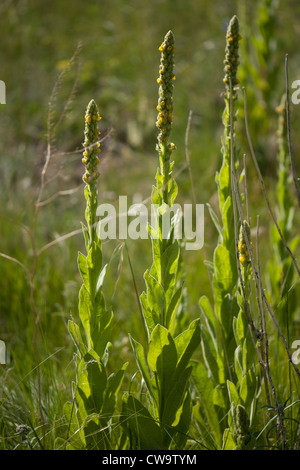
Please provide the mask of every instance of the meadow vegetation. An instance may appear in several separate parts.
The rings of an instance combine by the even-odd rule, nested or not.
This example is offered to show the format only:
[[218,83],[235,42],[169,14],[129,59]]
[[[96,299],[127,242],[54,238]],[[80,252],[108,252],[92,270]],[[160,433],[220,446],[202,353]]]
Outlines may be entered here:
[[[6,364],[0,364],[0,449],[193,450],[226,450],[277,449],[300,450],[300,392],[299,179],[299,153],[300,107],[292,102],[291,81],[299,79],[297,38],[300,33],[300,7],[296,2],[271,0],[216,2],[171,0],[90,2],[86,5],[76,0],[66,17],[64,2],[52,1],[50,10],[43,1],[9,0],[0,5],[4,45],[0,53],[3,80],[7,87],[6,105],[1,105],[0,155],[1,189],[0,198],[0,339],[6,343]],[[157,205],[156,226],[148,226],[149,239],[100,240],[96,207],[104,201],[116,205],[121,194],[130,201]],[[176,203],[205,204],[205,238],[202,250],[186,251],[185,241],[175,238],[177,220],[174,216],[168,238],[163,237],[163,213]]]

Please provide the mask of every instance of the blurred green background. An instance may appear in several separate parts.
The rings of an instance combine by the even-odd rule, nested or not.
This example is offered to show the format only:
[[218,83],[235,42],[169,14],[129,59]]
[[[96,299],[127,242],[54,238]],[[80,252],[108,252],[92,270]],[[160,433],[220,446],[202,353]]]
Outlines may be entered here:
[[[69,393],[68,373],[72,377],[74,367],[69,365],[74,350],[65,325],[71,315],[77,320],[77,298],[81,282],[76,265],[77,250],[84,250],[83,238],[80,232],[80,221],[84,221],[84,206],[81,154],[85,109],[91,98],[96,99],[102,118],[100,125],[102,142],[99,189],[99,202],[118,202],[118,195],[127,195],[129,203],[150,197],[157,165],[155,120],[158,92],[157,79],[160,55],[158,49],[167,31],[172,29],[176,42],[176,74],[172,139],[178,148],[174,154],[176,179],[179,187],[178,202],[192,202],[193,193],[186,157],[186,134],[190,110],[192,114],[188,143],[196,202],[216,206],[215,173],[221,162],[223,67],[226,27],[233,14],[239,15],[244,57],[241,53],[241,85],[246,86],[252,112],[251,127],[258,157],[272,201],[276,176],[276,138],[277,118],[275,110],[285,89],[284,57],[288,52],[290,80],[300,79],[300,3],[295,0],[273,2],[274,18],[259,18],[262,1],[144,0],[59,1],[55,0],[3,0],[0,5],[1,46],[0,53],[0,79],[6,83],[6,105],[0,106],[0,252],[17,259],[31,270],[35,261],[31,235],[34,231],[34,249],[41,250],[34,279],[40,360],[55,371],[61,389]],[[27,388],[27,378],[34,375],[35,361],[32,349],[34,327],[30,309],[30,289],[21,266],[0,257],[0,338],[6,341],[22,387]],[[116,357],[132,354],[127,340],[129,331],[138,340],[143,340],[143,330],[126,250],[120,242],[109,241],[102,247],[109,266],[105,289],[108,304],[112,304],[115,312],[114,344]],[[192,318],[199,315],[198,298],[204,294],[211,296],[210,281],[204,261],[211,258],[218,234],[205,210],[205,247],[197,252],[184,252],[188,312]],[[270,220],[251,163],[242,120],[238,136],[242,154],[246,153],[249,164],[251,211],[254,218],[260,213],[265,256],[268,252],[267,232]],[[151,261],[150,241],[128,241],[128,249],[139,294],[143,288],[143,274]],[[49,147],[52,155],[47,171],[43,202],[59,191],[71,190],[71,194],[63,195],[40,208],[34,229],[35,204],[38,197],[43,166]],[[299,150],[298,135],[300,110],[295,105],[292,115],[294,155]],[[256,42],[268,48],[258,58],[255,54]],[[74,231],[78,232],[63,240],[59,238]],[[54,240],[60,241],[47,247]]]

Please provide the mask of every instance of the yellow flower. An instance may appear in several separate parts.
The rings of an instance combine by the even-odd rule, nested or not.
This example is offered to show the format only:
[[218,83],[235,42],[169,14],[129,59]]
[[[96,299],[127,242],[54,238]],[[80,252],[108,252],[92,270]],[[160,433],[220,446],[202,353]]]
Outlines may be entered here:
[[[239,260],[243,265],[250,263],[248,247],[245,241],[243,226],[241,224],[240,231],[239,240],[238,242]],[[251,234],[249,225],[248,225],[247,221],[244,221],[244,228],[246,232],[248,241],[251,245],[250,237],[251,239]]]
[[243,265],[245,263],[246,259],[247,258],[243,255],[242,254],[239,258],[239,260]]

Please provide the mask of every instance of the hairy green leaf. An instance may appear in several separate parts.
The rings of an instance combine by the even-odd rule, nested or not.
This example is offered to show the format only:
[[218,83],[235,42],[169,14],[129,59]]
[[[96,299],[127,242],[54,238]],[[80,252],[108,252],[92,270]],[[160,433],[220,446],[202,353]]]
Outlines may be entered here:
[[[76,397],[77,403],[78,401],[81,417],[86,416],[92,413],[100,413],[103,402],[103,396],[107,382],[106,373],[98,355],[91,349],[83,358],[80,362],[78,369],[78,379]],[[84,407],[84,413],[82,412]]]
[[131,335],[129,335],[130,339],[139,369],[146,384],[148,390],[153,399],[157,399],[153,391],[151,383],[151,375],[150,371],[145,355],[144,349],[142,345],[135,340],[133,339]]
[[80,272],[82,279],[88,291],[90,289],[89,274],[89,272],[86,257],[80,252],[78,252],[78,256],[77,260],[78,268]]
[[125,363],[121,369],[115,373],[113,373],[109,376],[107,380],[107,384],[104,393],[103,403],[102,410],[102,414],[108,418],[110,418],[114,413],[117,401],[118,395],[124,376],[126,370],[129,363]]
[[143,406],[141,402],[132,396],[127,394],[123,396],[122,416],[121,423],[124,428],[131,439],[132,447],[139,450],[163,450],[166,448],[163,443],[163,438],[161,429],[152,417],[147,409]]
[[68,320],[68,329],[73,340],[75,345],[82,356],[87,353],[87,348],[82,339],[81,333],[79,328],[77,324],[72,320]]
[[153,372],[157,372],[161,380],[159,381],[164,381],[168,384],[168,380],[171,376],[176,366],[177,360],[177,354],[175,344],[170,333],[166,328],[159,324],[157,324],[154,329],[151,336],[149,345],[148,358],[148,363]]
[[94,307],[89,293],[85,286],[86,285],[82,285],[80,289],[79,296],[79,313],[82,324],[85,330],[88,348],[89,350],[92,346],[91,333],[91,323],[94,310]]
[[180,286],[175,292],[172,297],[170,302],[167,308],[166,319],[166,326],[167,324],[169,330],[173,333],[173,332],[175,325],[176,314],[181,301],[182,297],[183,286]]
[[236,407],[240,402],[240,398],[237,390],[234,383],[229,380],[227,380],[227,385],[229,397],[231,403],[233,402],[235,405]]
[[196,318],[190,325],[188,329],[183,332],[174,339],[177,353],[178,361],[176,369],[176,375],[181,374],[183,370],[187,367],[192,356],[197,347],[200,345],[200,320]]
[[221,245],[218,245],[214,253],[215,280],[216,291],[218,288],[218,296],[217,300],[220,301],[225,293],[231,293],[236,284],[237,278],[237,272],[234,258],[231,254],[228,249]]
[[[161,407],[162,412],[161,421],[164,426],[169,426],[173,425],[177,414],[183,402],[184,397],[187,390],[189,379],[191,375],[192,371],[192,366],[186,368],[178,374],[175,373],[173,379],[171,383],[168,387],[168,392],[166,395]],[[164,387],[167,388],[167,386]]]

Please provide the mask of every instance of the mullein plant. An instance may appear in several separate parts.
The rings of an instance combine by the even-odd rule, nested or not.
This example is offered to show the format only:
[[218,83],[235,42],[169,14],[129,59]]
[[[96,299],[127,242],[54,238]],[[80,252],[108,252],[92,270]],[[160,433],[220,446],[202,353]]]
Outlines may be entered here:
[[[268,280],[270,293],[272,294],[273,304],[277,314],[277,318],[281,328],[288,338],[292,327],[292,323],[297,307],[297,294],[294,263],[293,263],[283,244],[276,227],[271,226],[270,239],[273,250],[273,257],[268,266],[267,272],[272,274]],[[299,241],[299,235],[292,238],[295,207],[292,199],[291,192],[291,181],[290,164],[287,133],[286,94],[283,94],[280,104],[276,109],[278,116],[277,143],[277,190],[276,216],[279,227],[292,252],[294,252]]]
[[[200,300],[200,306],[205,322],[203,326],[202,346],[204,358],[210,375],[216,385],[221,384],[215,392],[217,401],[224,404],[224,400],[226,379],[232,378],[232,358],[235,344],[232,326],[232,321],[238,310],[236,295],[238,279],[238,273],[236,259],[236,250],[233,205],[231,183],[231,151],[233,146],[235,170],[237,165],[237,161],[235,141],[235,105],[237,98],[237,86],[239,82],[237,76],[239,57],[238,53],[240,36],[238,18],[234,15],[229,24],[226,37],[225,62],[225,75],[224,79],[225,87],[224,99],[225,105],[223,114],[224,136],[222,140],[222,164],[220,170],[216,175],[219,200],[219,207],[222,220],[221,223],[217,215],[209,205],[209,209],[219,233],[218,243],[214,252],[212,268],[213,282],[214,308],[211,307],[207,297],[203,296]],[[233,129],[230,129],[230,113],[234,116],[233,123]]]
[[253,335],[253,331],[258,332],[258,329],[249,324],[249,311],[250,307],[249,300],[252,296],[251,291],[251,284],[252,268],[249,251],[249,245],[252,249],[250,225],[245,219],[240,226],[238,245],[238,261],[240,272],[240,280],[237,298],[239,309],[238,315],[234,317],[232,325],[235,338],[236,346],[234,353],[234,365],[235,379],[231,380],[227,379],[227,387],[230,404],[230,412],[228,416],[228,421],[229,427],[225,430],[223,438],[223,450],[251,448],[255,443],[252,434],[251,427],[254,428],[254,422],[256,417],[257,397],[259,384],[257,379],[258,367],[256,352],[257,352],[257,337]]
[[146,289],[140,296],[144,322],[147,334],[147,347],[145,348],[132,337],[130,339],[142,379],[141,397],[137,398],[130,393],[125,394],[123,401],[123,412],[122,423],[130,448],[141,449],[182,449],[186,441],[191,420],[192,406],[189,384],[192,369],[190,362],[193,353],[200,341],[200,328],[198,320],[193,321],[187,329],[176,336],[176,315],[182,294],[182,285],[178,286],[179,258],[179,245],[175,236],[176,224],[176,215],[173,216],[168,230],[166,232],[163,220],[173,205],[177,192],[177,185],[172,176],[173,163],[170,158],[175,147],[170,141],[173,113],[174,52],[174,34],[169,30],[160,47],[161,57],[158,82],[159,86],[158,115],[156,124],[159,130],[156,149],[159,156],[159,166],[156,176],[156,184],[152,192],[152,204],[156,209],[156,225],[147,227],[151,236],[153,261],[152,266],[144,274]]
[[[238,160],[238,153],[235,140],[236,114],[236,102],[238,98],[238,88],[239,80],[237,76],[239,61],[239,43],[240,39],[238,18],[234,15],[229,24],[226,36],[224,79],[225,89],[224,97],[225,105],[223,114],[224,136],[222,142],[222,165],[216,176],[221,222],[211,206],[208,207],[219,234],[218,243],[213,255],[212,271],[213,307],[206,296],[202,296],[199,303],[203,318],[201,333],[201,342],[204,362],[195,364],[193,377],[200,396],[200,402],[195,407],[195,414],[201,437],[205,439],[206,445],[211,448],[226,448],[231,431],[227,427],[227,419],[225,418],[232,406],[241,405],[248,409],[252,402],[256,387],[256,381],[252,371],[248,372],[249,346],[247,331],[247,317],[245,313],[245,300],[240,291],[239,272],[243,287],[248,286],[249,278],[248,256],[243,241],[239,240],[237,231],[238,219],[235,208],[234,181],[237,182]],[[204,387],[203,382],[207,376],[211,379]]]
[[106,307],[103,292],[103,285],[106,269],[102,262],[102,249],[96,216],[98,201],[97,181],[100,175],[98,169],[100,148],[98,122],[101,118],[95,101],[91,100],[86,110],[85,121],[83,162],[85,167],[83,179],[85,186],[86,211],[85,212],[86,224],[82,224],[86,250],[87,254],[78,253],[78,266],[83,283],[79,293],[79,314],[81,325],[77,325],[73,319],[69,321],[68,328],[76,347],[76,380],[73,384],[73,401],[65,403],[64,412],[68,424],[67,439],[64,444],[58,441],[58,447],[64,446],[68,449],[107,449],[112,447],[112,425],[111,420],[114,415],[118,392],[120,388],[126,367],[126,363],[119,371],[108,376],[107,365],[111,344],[109,340],[113,317],[111,309]]
[[[235,123],[236,119],[235,105],[238,97],[237,88],[238,82],[237,73],[239,62],[239,43],[240,39],[238,18],[234,15],[229,24],[226,39],[224,78],[225,90],[224,96],[225,106],[223,114],[224,135],[222,142],[222,152],[223,160],[220,170],[216,175],[219,200],[219,207],[222,221],[219,226],[219,235],[218,244],[214,252],[214,259],[213,286],[215,301],[215,313],[223,329],[223,341],[225,341],[227,352],[231,355],[233,336],[231,322],[236,309],[236,301],[235,296],[238,278],[238,273],[236,259],[236,248],[234,214],[232,191],[232,172],[236,173],[238,161],[235,139]],[[223,361],[223,370],[220,377],[220,384],[225,378],[230,377],[230,364],[224,356]],[[230,116],[233,116],[231,130]],[[230,156],[233,152],[233,162]]]
[[255,98],[257,104],[253,107],[260,125],[263,125],[262,120],[266,118],[269,112],[272,112],[272,96],[276,90],[276,86],[278,81],[279,65],[274,54],[276,51],[278,43],[278,39],[276,35],[276,29],[278,21],[277,11],[280,3],[276,0],[259,0],[255,13],[254,19],[255,23],[251,25],[249,18],[250,10],[252,6],[250,2],[241,2],[239,8],[241,19],[245,27],[245,33],[246,37],[244,43],[241,47],[241,51],[244,59],[240,69],[240,75],[241,79],[250,79],[260,96]]
[[[277,52],[278,48],[278,40],[279,34],[277,34],[279,1],[275,0],[259,0],[254,11],[253,21],[251,21],[253,7],[253,3],[247,1],[239,2],[238,8],[240,19],[243,24],[245,40],[241,43],[241,53],[243,60],[240,67],[239,74],[241,82],[247,83],[247,100],[249,104],[249,109],[248,114],[250,130],[255,146],[260,151],[256,153],[261,168],[264,173],[268,168],[268,157],[272,159],[273,128],[276,118],[274,111],[274,100],[277,95],[279,74],[281,67]],[[242,102],[239,110],[242,116],[244,112]],[[270,142],[270,146],[266,146],[266,135]]]

